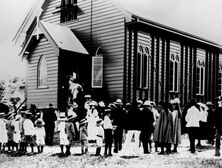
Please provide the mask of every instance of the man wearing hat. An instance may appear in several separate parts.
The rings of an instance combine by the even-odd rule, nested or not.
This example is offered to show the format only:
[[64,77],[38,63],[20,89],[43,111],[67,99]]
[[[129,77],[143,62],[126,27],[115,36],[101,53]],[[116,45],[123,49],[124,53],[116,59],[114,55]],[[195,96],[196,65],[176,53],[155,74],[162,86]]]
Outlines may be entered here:
[[2,150],[1,148],[2,146],[4,151],[5,144],[7,143],[7,135],[6,124],[4,120],[5,113],[3,112],[1,112],[0,115],[0,152]]
[[84,154],[88,153],[88,133],[87,126],[88,122],[86,118],[82,119],[79,123],[80,139],[81,146],[81,150],[82,154]]
[[220,97],[218,100],[217,98],[217,107],[215,111],[215,130],[216,128],[215,143],[216,143],[215,146],[215,156],[220,156],[220,149],[221,143],[220,141],[222,133],[222,124],[221,120],[222,116],[222,101]]
[[54,131],[55,127],[55,122],[57,119],[57,118],[54,107],[52,103],[49,103],[49,105],[47,109],[46,108],[43,114],[43,120],[45,123],[45,127],[44,125],[46,133],[45,141],[46,145],[52,146],[53,144]]
[[115,107],[112,111],[113,125],[115,127],[114,132],[114,152],[117,153],[122,149],[123,132],[123,131],[125,124],[126,116],[126,112],[122,105],[123,105],[123,104],[121,99],[117,99],[115,103],[114,101]]
[[108,156],[112,156],[112,141],[113,143],[112,137],[113,139],[112,135],[113,127],[110,117],[111,117],[111,109],[105,109],[104,125],[105,142],[105,148],[104,155],[107,156],[107,151],[108,153],[109,151]]

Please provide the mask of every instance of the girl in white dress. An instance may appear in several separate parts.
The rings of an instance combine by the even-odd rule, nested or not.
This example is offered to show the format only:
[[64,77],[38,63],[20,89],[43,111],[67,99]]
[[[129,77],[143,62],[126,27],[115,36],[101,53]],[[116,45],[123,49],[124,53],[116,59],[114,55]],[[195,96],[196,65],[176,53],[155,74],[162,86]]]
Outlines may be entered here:
[[42,153],[43,151],[43,150],[45,143],[45,134],[44,123],[41,119],[37,119],[35,123],[36,127],[35,128],[36,144],[37,144],[38,153]]
[[7,136],[6,121],[5,123],[4,118],[5,114],[4,113],[0,113],[0,151],[2,146],[4,151],[4,148],[7,142]]

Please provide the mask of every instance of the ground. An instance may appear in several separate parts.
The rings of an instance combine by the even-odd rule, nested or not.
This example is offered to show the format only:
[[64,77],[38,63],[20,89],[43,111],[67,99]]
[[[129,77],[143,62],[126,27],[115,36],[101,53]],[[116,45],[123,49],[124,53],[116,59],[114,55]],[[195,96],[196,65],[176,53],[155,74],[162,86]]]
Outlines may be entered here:
[[[9,154],[4,153],[0,154],[0,167],[3,168],[65,168],[63,167],[69,168],[73,167],[78,168],[103,168],[107,167],[114,168],[200,168],[211,168],[222,167],[222,158],[214,156],[214,147],[206,142],[207,141],[202,141],[202,147],[197,149],[197,151],[194,155],[189,152],[189,142],[186,136],[182,140],[182,144],[178,148],[178,153],[166,155],[159,155],[154,151],[150,154],[143,154],[141,149],[139,156],[127,156],[120,154],[115,154],[111,157],[93,156],[95,152],[95,145],[91,143],[90,145],[89,154],[85,155],[80,155],[81,150],[79,144],[77,144],[71,149],[72,155],[68,157],[59,157],[60,149],[58,145],[56,145],[51,147],[47,146],[44,148],[44,152],[41,154],[37,154],[29,156],[28,155],[20,156],[13,156]],[[103,149],[100,153],[103,154]]]

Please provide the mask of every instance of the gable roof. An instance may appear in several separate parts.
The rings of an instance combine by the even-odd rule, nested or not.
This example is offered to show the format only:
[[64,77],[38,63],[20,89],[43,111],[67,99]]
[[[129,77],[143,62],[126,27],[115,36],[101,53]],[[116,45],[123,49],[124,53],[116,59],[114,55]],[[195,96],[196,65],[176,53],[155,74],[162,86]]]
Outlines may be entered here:
[[71,30],[71,29],[58,25],[53,24],[42,21],[40,21],[39,24],[39,26],[41,30],[48,40],[52,41],[56,47],[60,49],[74,52],[86,55],[90,55],[75,35]]
[[[202,39],[202,42],[206,42],[221,48],[222,42],[222,33],[221,29],[222,25],[220,21],[222,17],[222,12],[219,8],[219,0],[214,1],[206,0],[203,2],[199,0],[192,1],[192,2],[188,1],[178,0],[136,0],[138,1],[130,0],[111,0],[118,4],[123,9],[128,12],[133,16],[138,17],[143,20],[145,20],[149,22],[164,28],[167,30],[173,31],[180,32],[185,35],[193,38]],[[213,8],[209,8],[209,4],[211,7]]]

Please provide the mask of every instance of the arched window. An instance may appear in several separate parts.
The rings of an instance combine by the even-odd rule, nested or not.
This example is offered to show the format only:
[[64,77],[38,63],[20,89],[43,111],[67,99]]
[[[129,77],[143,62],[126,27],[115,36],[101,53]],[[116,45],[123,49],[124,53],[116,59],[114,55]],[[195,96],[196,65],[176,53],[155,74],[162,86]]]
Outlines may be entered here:
[[204,86],[205,80],[205,65],[204,61],[198,60],[197,59],[197,63],[196,76],[197,74],[196,79],[197,79],[196,82],[196,94],[199,95],[204,95],[204,91],[205,85]]
[[172,92],[178,92],[178,87],[179,81],[178,83],[179,76],[178,78],[179,72],[179,56],[177,53],[176,57],[173,52],[170,57],[170,73],[169,78],[170,76],[169,80],[170,84],[169,82],[170,90]]
[[143,47],[145,46],[140,45],[138,49],[137,60],[137,87],[140,88],[148,88],[148,79],[149,71],[148,73],[149,69],[149,51],[148,47]]
[[45,57],[42,55],[39,60],[38,65],[38,80],[37,78],[38,84],[38,88],[48,87],[47,86],[47,63]]

